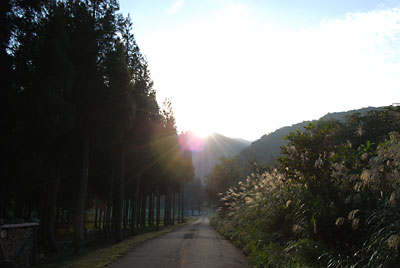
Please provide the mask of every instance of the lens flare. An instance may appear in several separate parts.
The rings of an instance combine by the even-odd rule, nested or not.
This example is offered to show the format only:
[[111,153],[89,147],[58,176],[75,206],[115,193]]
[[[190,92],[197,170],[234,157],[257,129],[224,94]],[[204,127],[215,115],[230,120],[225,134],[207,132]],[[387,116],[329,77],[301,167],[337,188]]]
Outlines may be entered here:
[[203,151],[204,149],[204,139],[198,136],[194,135],[194,133],[190,131],[182,133],[179,137],[179,143],[183,150],[188,151],[194,152],[197,151]]

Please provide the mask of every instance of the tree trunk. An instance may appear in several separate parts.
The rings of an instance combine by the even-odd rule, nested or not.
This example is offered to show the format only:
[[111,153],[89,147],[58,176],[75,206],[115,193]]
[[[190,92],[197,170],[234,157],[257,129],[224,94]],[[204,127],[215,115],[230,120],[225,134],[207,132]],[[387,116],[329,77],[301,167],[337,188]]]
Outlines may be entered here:
[[48,195],[48,190],[46,186],[41,192],[40,196],[38,212],[37,218],[40,219],[40,223],[39,227],[38,238],[39,242],[41,243],[45,242],[45,237],[48,231],[48,215],[48,211],[46,206]]
[[147,201],[147,197],[148,196],[144,195],[142,197],[141,215],[141,224],[143,228],[146,226],[146,213]]
[[89,129],[87,119],[86,120],[84,130],[84,139],[82,175],[82,179],[80,183],[77,198],[77,204],[75,212],[75,225],[74,234],[75,254],[82,254],[84,247],[84,239],[83,241],[84,229],[85,205],[87,192],[89,165]]
[[178,211],[177,216],[178,224],[182,223],[181,222],[180,218],[181,212],[181,186],[179,181],[178,201]]
[[110,241],[111,232],[112,212],[112,206],[114,198],[114,173],[115,173],[113,168],[110,176],[109,179],[109,184],[110,190],[108,195],[106,199],[105,214],[105,224],[104,231],[105,239],[106,241]]
[[172,225],[174,225],[175,221],[175,193],[173,193],[172,198]]
[[102,208],[100,206],[99,208],[98,223],[98,229],[96,229],[100,232],[102,229],[103,227],[104,229],[103,220],[103,214],[104,212]]
[[156,193],[157,202],[156,203],[156,230],[160,229],[159,228],[160,222],[160,214],[161,206],[160,197],[160,193],[158,190]]
[[95,208],[94,223],[94,228],[97,229],[98,227],[98,215],[99,217],[98,212],[98,198],[96,198],[95,204]]
[[102,210],[102,228],[101,226],[102,231],[104,231],[106,223],[105,224],[106,220],[106,205],[104,205],[104,208]]
[[171,224],[171,199],[170,186],[168,186],[165,199],[165,204],[164,224],[166,226]]
[[131,210],[130,219],[131,217],[130,222],[130,229],[131,235],[135,235],[135,225],[136,209],[136,204],[133,199],[132,197],[131,200]]
[[164,200],[164,226],[168,225],[167,212],[167,207],[168,193],[166,193]]
[[69,232],[71,227],[72,218],[73,218],[72,214],[73,214],[71,209],[68,209],[66,213],[66,231]]
[[116,243],[118,243],[122,241],[123,240],[122,227],[123,208],[124,192],[125,169],[125,154],[123,149],[121,149],[120,175],[119,186],[117,196],[114,216],[115,218],[115,229]]
[[[6,198],[0,198],[0,219],[4,219],[5,221],[6,217],[6,208],[7,206],[6,201],[7,203]],[[4,193],[2,190],[1,196],[6,196],[5,190]]]
[[154,224],[154,197],[153,193],[150,193],[149,198],[149,207],[148,220],[148,224],[151,228]]
[[138,173],[136,183],[135,196],[134,207],[135,205],[136,214],[135,212],[136,222],[135,220],[136,227],[138,227],[140,222],[140,201],[139,197],[141,182],[141,173]]
[[55,181],[50,185],[49,194],[48,207],[49,205],[48,224],[48,240],[50,248],[53,251],[58,251],[58,246],[57,246],[55,230],[55,225],[57,214],[57,198],[59,190],[60,184],[60,177],[57,173]]
[[135,202],[137,203],[136,218],[136,228],[139,228],[140,227],[141,219],[141,198],[139,195],[139,199]]
[[181,180],[181,223],[185,222],[184,221],[184,188],[183,177]]
[[23,200],[22,196],[17,195],[17,198],[15,198],[14,216],[14,218],[22,218],[22,216],[23,212],[22,214],[24,204],[24,200]]
[[111,213],[111,203],[109,199],[106,204],[105,226],[104,230],[105,235],[105,239],[108,241],[110,233],[111,225],[110,227]]
[[[62,214],[61,214],[63,210],[62,208],[58,207],[57,206],[56,214],[55,223],[54,230],[55,234],[57,234],[59,229],[59,225],[62,218]],[[28,219],[30,218],[28,217],[27,217]]]
[[124,230],[127,230],[128,226],[129,218],[129,206],[130,204],[129,199],[126,199],[124,202],[124,209],[123,220],[123,224]]

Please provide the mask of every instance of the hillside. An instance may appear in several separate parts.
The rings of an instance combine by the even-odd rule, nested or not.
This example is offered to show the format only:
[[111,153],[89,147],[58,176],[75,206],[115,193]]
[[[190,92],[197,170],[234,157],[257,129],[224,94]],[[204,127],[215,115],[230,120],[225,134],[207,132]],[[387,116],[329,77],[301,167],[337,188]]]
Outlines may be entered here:
[[[303,130],[308,124],[315,121],[306,121],[289,126],[283,127],[278,129],[270,134],[264,135],[259,139],[250,144],[249,146],[244,148],[236,157],[237,163],[243,168],[250,160],[256,160],[261,163],[267,163],[274,159],[278,157],[280,153],[280,147],[286,145],[287,141],[284,140],[284,136],[285,136],[291,132],[293,132],[297,129]],[[320,120],[328,120],[333,119],[341,121],[344,121],[345,117],[352,114],[357,113],[363,115],[372,110],[380,109],[381,108],[370,107],[365,108],[343,112],[329,113],[319,119]]]
[[270,134],[264,135],[259,139],[250,144],[249,146],[244,148],[236,157],[237,162],[242,168],[251,160],[256,160],[261,163],[265,163],[269,162],[275,158],[280,154],[280,147],[285,145],[288,143],[282,138],[289,133],[294,131],[297,129],[302,129],[313,121],[306,121],[293,125],[280,128]]
[[217,133],[215,133],[205,138],[204,143],[204,150],[195,152],[192,153],[192,158],[193,164],[195,171],[195,177],[200,179],[204,184],[205,178],[212,170],[218,162],[219,159],[223,156],[227,157],[231,157],[236,155],[244,148],[248,146],[251,142],[241,139],[236,139],[227,137]]

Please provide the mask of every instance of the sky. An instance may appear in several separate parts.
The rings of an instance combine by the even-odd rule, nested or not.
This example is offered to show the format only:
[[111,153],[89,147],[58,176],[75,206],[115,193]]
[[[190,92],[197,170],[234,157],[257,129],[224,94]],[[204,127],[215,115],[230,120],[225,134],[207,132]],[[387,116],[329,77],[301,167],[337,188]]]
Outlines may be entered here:
[[234,138],[242,138],[253,141],[281,127],[304,121],[317,119],[329,112],[341,112],[369,106],[385,106],[400,102],[400,1],[386,0],[337,0],[333,1],[311,0],[201,0],[146,0],[120,0],[120,11],[125,15],[129,14],[133,22],[133,32],[140,49],[147,59],[159,103],[168,98],[172,103],[178,131],[192,131],[202,136],[215,132]]

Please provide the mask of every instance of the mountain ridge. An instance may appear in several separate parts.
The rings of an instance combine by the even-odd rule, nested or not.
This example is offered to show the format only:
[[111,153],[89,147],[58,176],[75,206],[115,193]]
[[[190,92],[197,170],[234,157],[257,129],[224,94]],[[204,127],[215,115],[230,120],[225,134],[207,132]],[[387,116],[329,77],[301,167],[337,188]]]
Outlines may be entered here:
[[218,164],[221,157],[234,157],[238,166],[245,169],[248,165],[249,161],[257,160],[260,164],[266,164],[279,157],[281,151],[279,147],[286,145],[287,141],[283,137],[298,129],[302,130],[309,124],[321,120],[335,120],[344,121],[346,116],[356,113],[363,115],[370,111],[381,109],[380,107],[365,107],[367,108],[356,109],[347,111],[328,113],[317,120],[310,120],[279,128],[272,132],[264,135],[252,142],[241,138],[231,138],[216,132],[204,138],[203,137],[204,145],[202,150],[192,152],[192,160],[194,168],[195,176],[205,185],[205,177],[210,174],[214,167]]
[[284,137],[297,129],[303,130],[305,126],[313,122],[321,120],[338,120],[343,122],[347,116],[357,113],[363,115],[370,111],[375,110],[381,109],[381,107],[364,107],[366,108],[357,109],[346,111],[329,113],[323,116],[317,120],[313,120],[305,121],[289,126],[282,127],[268,134],[263,135],[262,137],[257,140],[253,142],[247,147],[243,148],[241,152],[235,156],[236,161],[240,167],[244,168],[248,163],[248,162],[256,159],[259,163],[265,164],[277,158],[280,154],[280,147],[285,145],[289,142],[284,140]]
[[192,152],[192,160],[194,168],[195,177],[200,179],[204,185],[205,178],[212,170],[219,161],[220,157],[232,157],[236,155],[244,148],[252,142],[243,139],[237,138],[231,138],[218,133],[214,133],[204,138],[204,145],[203,150],[197,151]]

